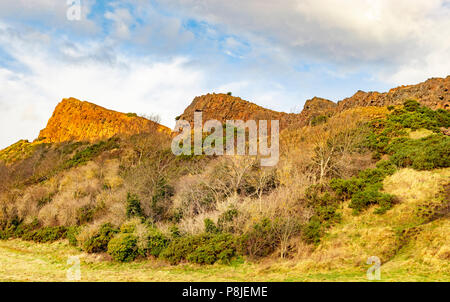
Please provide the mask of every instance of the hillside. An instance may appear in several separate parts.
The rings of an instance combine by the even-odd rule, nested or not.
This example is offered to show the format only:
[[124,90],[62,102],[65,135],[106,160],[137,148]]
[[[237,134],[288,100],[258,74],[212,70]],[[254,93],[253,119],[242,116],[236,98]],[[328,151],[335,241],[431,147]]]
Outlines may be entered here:
[[56,143],[70,141],[93,141],[110,138],[116,135],[129,135],[147,132],[157,131],[170,133],[170,129],[152,121],[146,119],[135,114],[126,114],[106,109],[97,105],[87,102],[80,101],[74,98],[68,98],[62,100],[56,107],[53,114],[49,120],[46,128],[40,131],[38,141],[48,143]]
[[[450,153],[450,137],[444,134],[450,126],[450,112],[446,107],[448,94],[440,95],[448,86],[448,77],[398,89],[369,98],[380,100],[374,103],[363,96],[335,103],[321,98],[309,99],[300,115],[276,112],[226,94],[213,94],[197,97],[179,118],[188,119],[197,110],[202,110],[205,119],[281,119],[284,130],[280,134],[280,158],[277,166],[261,169],[258,156],[239,156],[173,155],[167,129],[149,120],[108,110],[90,103],[67,99],[58,105],[39,139],[32,143],[21,141],[0,152],[0,248],[0,265],[17,267],[25,278],[34,273],[45,279],[61,280],[60,257],[51,265],[53,278],[33,271],[42,262],[20,265],[20,259],[29,259],[35,255],[45,263],[56,253],[69,254],[75,248],[79,250],[89,279],[94,280],[111,267],[119,280],[150,280],[140,272],[133,278],[125,274],[138,267],[149,273],[156,267],[158,281],[168,277],[164,272],[177,272],[170,280],[187,280],[190,272],[207,280],[253,280],[360,280],[366,276],[368,256],[376,256],[380,259],[386,280],[450,280]],[[0,279],[19,280],[23,278],[10,278],[0,272]],[[117,264],[137,260],[134,264]]]

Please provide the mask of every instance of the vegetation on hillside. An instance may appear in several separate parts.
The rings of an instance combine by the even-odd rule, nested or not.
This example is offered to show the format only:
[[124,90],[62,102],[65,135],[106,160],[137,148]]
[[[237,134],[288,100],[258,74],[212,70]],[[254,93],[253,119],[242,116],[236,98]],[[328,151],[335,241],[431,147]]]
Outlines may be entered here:
[[[129,138],[115,138],[90,144],[80,143],[57,144],[33,149],[26,158],[0,165],[0,173],[6,177],[0,188],[0,237],[46,242],[67,238],[71,244],[88,253],[108,253],[114,261],[128,262],[140,258],[158,258],[173,264],[188,262],[202,264],[231,263],[268,257],[314,257],[325,252],[336,237],[346,238],[355,231],[342,230],[351,224],[361,227],[361,216],[385,224],[391,212],[401,207],[413,212],[405,223],[390,219],[389,229],[375,229],[380,235],[375,239],[393,243],[389,247],[379,246],[383,262],[391,259],[401,250],[420,236],[413,228],[427,232],[425,222],[448,225],[448,170],[450,166],[450,137],[442,134],[440,128],[450,128],[450,112],[443,110],[433,111],[413,101],[406,101],[403,106],[392,108],[368,108],[346,111],[327,118],[317,118],[308,126],[298,129],[286,129],[282,134],[280,163],[274,168],[259,168],[259,158],[244,156],[222,157],[193,156],[175,157],[170,150],[170,138],[163,133],[135,135]],[[437,171],[443,171],[433,192],[432,213],[427,213],[427,204],[404,204],[403,196],[391,187],[403,170],[430,176]],[[354,242],[363,246],[376,244],[361,241],[364,235],[354,233]],[[419,138],[411,137],[410,132],[425,129],[430,132]],[[450,255],[444,251],[436,251],[438,259],[449,259]]]

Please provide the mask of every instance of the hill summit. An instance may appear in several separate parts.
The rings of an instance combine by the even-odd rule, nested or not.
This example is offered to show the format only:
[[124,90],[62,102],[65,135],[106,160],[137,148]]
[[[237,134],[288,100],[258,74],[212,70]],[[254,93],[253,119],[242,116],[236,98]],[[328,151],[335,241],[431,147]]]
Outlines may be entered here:
[[118,134],[127,135],[156,131],[164,131],[170,133],[170,129],[155,122],[139,116],[135,114],[126,114],[107,109],[89,102],[83,101],[73,98],[65,98],[56,107],[45,129],[41,130],[37,140],[48,143],[53,143],[69,141],[95,141],[101,139],[106,139]]

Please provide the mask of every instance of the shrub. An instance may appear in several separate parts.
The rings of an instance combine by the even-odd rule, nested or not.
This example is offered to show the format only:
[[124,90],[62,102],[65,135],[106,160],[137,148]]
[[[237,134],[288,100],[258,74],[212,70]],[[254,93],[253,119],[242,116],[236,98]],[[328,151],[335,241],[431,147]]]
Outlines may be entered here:
[[152,218],[156,221],[162,220],[165,216],[168,203],[166,200],[174,195],[174,188],[168,184],[165,178],[160,178],[157,182],[156,187],[152,199],[151,207],[153,216]]
[[77,246],[78,245],[77,236],[80,232],[80,227],[74,226],[67,228],[66,238],[68,239],[70,245],[75,246]]
[[448,151],[450,148],[450,138],[441,134],[436,134],[417,140],[409,139],[405,138],[396,140],[389,146],[388,150],[391,155],[390,161],[399,167],[411,167],[417,170],[429,170],[437,168],[444,168],[450,166],[450,155]]
[[219,231],[224,232],[230,232],[232,233],[236,231],[235,228],[232,223],[234,219],[238,216],[238,210],[233,207],[232,207],[220,215],[217,222],[217,226]]
[[229,262],[236,254],[236,250],[233,236],[229,234],[202,234],[198,235],[180,237],[172,241],[161,254],[161,257],[168,260],[171,264],[176,264],[182,261],[188,261],[200,264],[213,264],[217,262]]
[[420,105],[417,101],[413,100],[406,100],[403,104],[404,107],[406,111],[413,112],[419,109]]
[[103,252],[107,251],[107,247],[109,242],[113,236],[120,231],[114,227],[111,223],[104,223],[100,228],[98,232],[93,236],[89,238],[84,242],[83,247],[84,250],[89,253],[94,253]]
[[142,217],[144,216],[143,211],[141,207],[141,205],[137,195],[128,193],[127,196],[126,214],[128,218],[135,217]]
[[23,238],[21,239],[34,241],[39,243],[52,242],[65,238],[67,233],[67,228],[66,228],[62,226],[58,226],[56,227],[45,227],[26,233],[21,237]]
[[77,209],[77,225],[80,225],[91,222],[93,219],[95,212],[96,208],[89,205],[86,205],[82,207]]
[[310,244],[313,244],[318,245],[320,242],[323,232],[321,222],[318,216],[313,216],[303,229],[302,233],[302,237],[304,241]]
[[84,164],[88,162],[100,154],[105,151],[111,150],[119,147],[119,138],[111,138],[107,140],[99,142],[95,144],[89,146],[83,150],[76,153],[73,157],[62,164],[62,169],[68,169]]
[[327,122],[328,118],[326,115],[320,115],[312,117],[310,122],[312,126],[314,126],[325,123]]
[[167,246],[169,244],[170,240],[158,230],[152,228],[149,233],[148,238],[147,253],[155,257],[158,257],[161,253]]
[[204,221],[205,229],[205,233],[212,233],[210,234],[218,233],[219,231],[219,230],[215,224],[211,219],[207,218]]
[[205,240],[199,247],[189,254],[187,255],[186,259],[190,262],[200,264],[213,264],[216,262],[225,263],[229,263],[231,259],[235,256],[236,250],[234,247],[234,240],[231,234],[219,234],[217,235],[204,236]]
[[127,233],[120,233],[114,237],[110,240],[107,246],[107,252],[111,255],[114,260],[122,262],[127,262],[132,261],[136,258],[138,254],[138,250],[137,243],[138,239],[135,235]]
[[380,187],[379,183],[375,185],[371,185],[365,188],[363,191],[355,193],[352,198],[351,202],[349,205],[350,208],[352,208],[355,214],[359,213],[363,210],[367,208],[371,205],[376,204],[381,205],[376,211],[377,214],[383,214],[392,207],[394,201],[394,197],[389,194],[379,192]]
[[241,236],[238,243],[239,252],[252,258],[258,258],[267,256],[273,252],[274,252],[278,245],[278,243],[275,237],[273,230],[273,226],[272,222],[267,218],[263,218],[259,223],[254,224],[252,228]]

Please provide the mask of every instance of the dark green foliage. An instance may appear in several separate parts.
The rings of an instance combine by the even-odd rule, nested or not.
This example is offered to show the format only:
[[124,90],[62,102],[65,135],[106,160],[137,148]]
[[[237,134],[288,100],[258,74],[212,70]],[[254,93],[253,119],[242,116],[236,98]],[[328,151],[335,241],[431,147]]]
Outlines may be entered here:
[[411,167],[417,170],[429,170],[437,168],[444,168],[450,166],[450,137],[440,134],[436,134],[420,139],[416,140],[405,138],[395,139],[386,151],[391,155],[390,161],[399,167]]
[[235,229],[232,223],[234,219],[238,216],[238,210],[233,207],[231,207],[231,208],[220,215],[218,219],[217,226],[219,230],[219,231],[226,232],[234,233]]
[[252,258],[257,258],[264,257],[274,252],[278,244],[278,243],[274,235],[274,227],[272,222],[269,218],[264,218],[259,222],[254,224],[252,229],[248,231],[239,238],[239,252]]
[[78,235],[80,231],[80,227],[76,226],[72,226],[72,227],[67,228],[66,238],[68,239],[70,245],[75,246],[77,246],[78,245],[77,236]]
[[215,224],[211,219],[207,218],[204,220],[205,228],[205,232],[208,233],[214,234],[219,232],[219,230]]
[[128,193],[127,195],[126,214],[128,218],[135,217],[142,217],[144,216],[138,196],[134,194]]
[[22,235],[22,239],[41,243],[49,242],[53,242],[62,239],[66,238],[67,230],[68,229],[62,226],[58,226],[56,227],[44,227],[37,230],[32,231],[25,233]]
[[106,252],[108,244],[112,237],[120,231],[110,223],[107,223],[102,225],[97,233],[83,243],[83,250],[89,253],[93,253]]
[[[326,233],[326,230],[336,223],[340,222],[341,218],[341,215],[338,211],[341,200],[338,196],[348,194],[347,190],[349,189],[347,184],[352,182],[341,179],[337,180],[333,180],[333,184],[330,187],[324,184],[313,185],[307,188],[305,195],[309,206],[313,211],[314,215],[310,218],[309,222],[304,225],[302,231],[302,237],[305,242],[316,245],[320,242],[320,238]],[[343,191],[339,193],[333,192],[333,188],[336,187]],[[358,185],[353,184],[357,189]]]
[[172,264],[176,264],[183,261],[187,261],[200,264],[213,264],[216,262],[229,262],[236,254],[236,250],[233,236],[229,234],[202,234],[200,235],[179,237],[171,242],[165,250],[161,253],[161,257],[167,260]]
[[227,95],[232,96],[232,92],[227,92]]
[[126,115],[129,117],[136,117],[139,116],[135,113],[127,113]]
[[311,118],[310,123],[313,127],[314,126],[321,124],[326,123],[328,119],[328,116],[324,115],[319,115]]
[[355,214],[359,213],[371,205],[378,204],[379,208],[376,209],[375,213],[379,214],[383,214],[392,207],[394,199],[392,195],[379,192],[381,184],[375,184],[366,187],[363,191],[357,192],[353,195],[349,207],[352,208]]
[[166,201],[174,195],[174,188],[168,184],[165,178],[158,179],[154,193],[152,197],[152,201],[151,206],[153,217],[152,217],[155,221],[159,221],[165,218],[167,206],[168,202]]
[[176,238],[177,238],[181,237],[181,233],[179,229],[176,225],[172,225],[174,226],[171,226],[170,230],[171,234],[171,237],[175,239]]
[[167,246],[168,245],[170,240],[165,236],[158,230],[152,228],[149,233],[148,238],[148,240],[147,253],[155,257],[158,257],[161,253]]
[[69,160],[63,163],[62,168],[65,169],[69,169],[86,163],[94,158],[103,152],[114,149],[119,147],[119,138],[110,138],[110,139],[93,144],[81,151],[79,151]]
[[310,220],[304,227],[302,233],[302,237],[304,241],[310,244],[318,245],[324,232],[321,222],[318,216],[313,216]]
[[417,101],[413,100],[406,100],[403,105],[404,105],[404,109],[409,112],[413,112],[419,109],[420,105]]
[[133,261],[138,255],[137,238],[135,235],[127,233],[120,233],[114,237],[110,240],[107,246],[107,252],[111,255],[114,260],[122,262],[126,262]]

